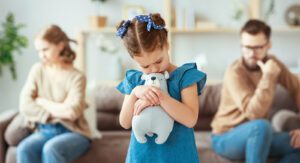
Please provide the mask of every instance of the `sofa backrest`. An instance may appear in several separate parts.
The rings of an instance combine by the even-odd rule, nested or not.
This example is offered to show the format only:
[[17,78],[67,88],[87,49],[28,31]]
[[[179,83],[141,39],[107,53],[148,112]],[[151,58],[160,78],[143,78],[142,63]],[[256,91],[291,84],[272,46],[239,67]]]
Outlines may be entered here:
[[[94,89],[97,89],[95,95],[95,99],[97,114],[97,123],[99,131],[108,130],[123,130],[119,123],[119,115],[124,97],[114,86],[103,85],[99,85]],[[200,108],[199,114],[198,121],[195,127],[195,130],[211,130],[210,124],[216,112],[217,112],[220,101],[222,85],[222,83],[217,83],[213,84],[209,84],[204,88],[203,92],[199,97],[199,110]],[[276,92],[273,103],[272,110],[268,117],[271,118],[274,114],[274,113],[280,109],[285,109],[296,110],[296,106],[286,90],[280,86],[278,86]]]

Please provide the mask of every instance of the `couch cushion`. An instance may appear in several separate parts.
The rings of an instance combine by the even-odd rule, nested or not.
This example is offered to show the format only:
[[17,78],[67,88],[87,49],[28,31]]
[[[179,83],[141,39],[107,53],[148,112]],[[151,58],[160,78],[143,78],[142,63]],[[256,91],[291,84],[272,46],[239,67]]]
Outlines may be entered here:
[[119,114],[120,110],[121,109],[124,97],[115,87],[116,86],[106,85],[98,85],[100,86],[96,87],[95,100],[96,104],[97,112],[107,112],[112,113]]
[[105,130],[124,130],[121,126],[119,122],[119,114],[110,113],[106,112],[99,112],[97,115],[97,126],[98,130],[102,131]]
[[208,116],[212,116],[217,112],[220,101],[220,100],[222,85],[221,83],[216,83],[218,84],[210,84],[206,85],[204,89],[202,94],[199,97],[199,118]]
[[11,123],[8,126],[5,132],[5,139],[7,143],[11,146],[15,146],[23,139],[31,133],[31,130],[25,126],[25,121],[24,117],[20,114],[16,115],[18,116],[15,116]]
[[272,107],[271,111],[269,113],[268,118],[271,119],[277,111],[284,109],[290,110],[296,112],[297,112],[297,107],[294,101],[291,97],[291,96],[285,88],[280,85],[278,85],[276,89],[276,92],[273,100]]

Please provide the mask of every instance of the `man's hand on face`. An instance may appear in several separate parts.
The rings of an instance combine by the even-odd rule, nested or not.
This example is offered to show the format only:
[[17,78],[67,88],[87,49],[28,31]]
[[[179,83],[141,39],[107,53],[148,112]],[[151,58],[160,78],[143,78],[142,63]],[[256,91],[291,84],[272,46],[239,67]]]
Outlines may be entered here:
[[261,61],[257,61],[257,65],[261,68],[263,74],[268,74],[277,76],[281,72],[281,68],[279,66],[274,60],[270,59],[265,63],[264,63]]

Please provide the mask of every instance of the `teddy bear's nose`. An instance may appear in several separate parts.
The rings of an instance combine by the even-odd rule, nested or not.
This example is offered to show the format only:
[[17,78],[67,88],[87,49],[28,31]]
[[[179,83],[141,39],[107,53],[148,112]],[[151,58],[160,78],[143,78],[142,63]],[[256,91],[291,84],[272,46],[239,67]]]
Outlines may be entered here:
[[152,79],[153,81],[157,78],[155,77],[151,77],[151,81]]

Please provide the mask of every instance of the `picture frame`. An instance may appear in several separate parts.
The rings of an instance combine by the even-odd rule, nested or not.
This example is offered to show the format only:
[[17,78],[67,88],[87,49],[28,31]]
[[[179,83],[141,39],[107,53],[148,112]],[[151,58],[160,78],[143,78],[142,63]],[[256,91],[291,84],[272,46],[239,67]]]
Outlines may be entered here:
[[145,13],[145,10],[143,6],[133,5],[128,5],[124,7],[123,10],[123,19],[125,20],[129,20],[133,19],[136,15],[140,15]]

